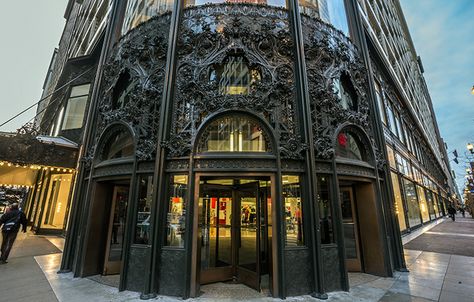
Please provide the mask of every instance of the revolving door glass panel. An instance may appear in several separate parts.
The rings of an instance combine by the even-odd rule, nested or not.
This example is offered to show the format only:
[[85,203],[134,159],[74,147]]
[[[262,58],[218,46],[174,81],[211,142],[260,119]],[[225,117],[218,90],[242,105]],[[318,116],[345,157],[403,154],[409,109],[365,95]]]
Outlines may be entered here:
[[268,265],[268,232],[266,228],[268,215],[267,208],[270,192],[269,179],[249,178],[201,178],[199,192],[199,209],[198,214],[200,242],[200,284],[231,280],[245,284],[260,291],[260,273],[269,271],[266,268],[262,269],[262,264]]

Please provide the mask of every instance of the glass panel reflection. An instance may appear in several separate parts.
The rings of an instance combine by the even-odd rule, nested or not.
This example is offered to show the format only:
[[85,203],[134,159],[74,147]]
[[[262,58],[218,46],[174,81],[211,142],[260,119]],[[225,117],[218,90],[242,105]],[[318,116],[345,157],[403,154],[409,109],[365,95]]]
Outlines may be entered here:
[[429,210],[429,208],[426,199],[424,190],[422,186],[417,185],[418,198],[420,203],[420,207],[422,219],[423,223],[430,221]]
[[409,179],[402,178],[405,191],[405,194],[407,205],[408,222],[410,227],[413,227],[418,225],[421,224],[420,215],[420,209],[417,197],[417,195],[414,183],[408,180]]
[[127,205],[128,201],[128,195],[129,191],[127,187],[116,187],[115,192],[113,203],[114,207],[112,210],[111,224],[112,228],[111,232],[110,245],[109,249],[108,262],[118,261],[122,260],[123,241],[124,237],[126,222]]
[[402,199],[399,182],[398,177],[396,173],[391,172],[391,176],[392,180],[394,194],[395,200],[394,209],[395,207],[395,212],[398,218],[399,228],[400,226],[400,231],[402,231],[406,230],[405,213],[403,205]]
[[299,0],[299,4],[300,12],[308,15],[312,17],[319,18],[325,22],[331,24],[337,29],[341,31],[348,36],[349,34],[349,30],[344,0]]
[[357,259],[357,251],[356,232],[355,228],[356,228],[355,222],[353,214],[354,213],[352,195],[352,188],[341,188],[340,195],[341,208],[343,221],[344,245],[345,245],[346,257],[348,259]]
[[332,215],[332,211],[330,190],[330,186],[329,175],[320,176],[317,177],[318,193],[317,198],[318,202],[320,219],[321,239],[321,244],[329,244],[334,242],[333,224]]
[[153,186],[153,176],[149,175],[145,176],[140,176],[139,181],[138,197],[137,208],[137,212],[135,230],[135,234],[133,243],[138,244],[147,244],[149,243],[151,211],[152,196]]

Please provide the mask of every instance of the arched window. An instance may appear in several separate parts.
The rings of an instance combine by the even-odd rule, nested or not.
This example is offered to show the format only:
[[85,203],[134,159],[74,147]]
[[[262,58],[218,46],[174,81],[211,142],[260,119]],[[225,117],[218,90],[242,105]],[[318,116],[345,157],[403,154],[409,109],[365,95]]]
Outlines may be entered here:
[[336,146],[335,150],[336,156],[363,161],[367,161],[367,157],[365,153],[364,149],[359,139],[353,134],[347,131],[343,131],[338,134],[337,139]]
[[125,157],[129,157],[134,155],[134,144],[133,139],[128,130],[122,128],[115,131],[109,138],[105,140],[103,144],[104,148],[101,154],[101,159],[102,161],[121,158]]
[[333,80],[333,92],[337,95],[340,104],[344,109],[348,110],[357,111],[358,107],[358,100],[357,93],[353,85],[349,75],[344,72],[340,77]]
[[233,115],[219,118],[209,124],[205,130],[202,136],[197,149],[197,153],[214,152],[270,152],[270,145],[265,137],[262,129],[259,123],[249,117],[241,115]]
[[257,4],[273,6],[282,7],[286,7],[286,1],[284,0],[185,0],[185,5],[186,7],[191,6],[196,6],[208,4],[227,3],[244,3]]

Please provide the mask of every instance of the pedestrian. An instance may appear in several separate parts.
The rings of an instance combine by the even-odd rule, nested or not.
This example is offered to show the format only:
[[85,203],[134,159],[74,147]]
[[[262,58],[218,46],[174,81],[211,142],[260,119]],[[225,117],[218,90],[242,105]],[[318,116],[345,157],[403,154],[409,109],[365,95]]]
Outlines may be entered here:
[[463,219],[465,216],[465,210],[462,206],[460,209],[460,213],[461,212]]
[[448,207],[448,213],[452,220],[455,221],[455,219],[456,209],[450,204]]
[[21,225],[22,225],[22,230],[25,234],[27,225],[27,220],[25,214],[19,210],[17,202],[10,206],[8,213],[3,214],[0,218],[0,226],[3,225],[2,230],[2,240],[0,260],[0,264],[6,264],[8,257]]

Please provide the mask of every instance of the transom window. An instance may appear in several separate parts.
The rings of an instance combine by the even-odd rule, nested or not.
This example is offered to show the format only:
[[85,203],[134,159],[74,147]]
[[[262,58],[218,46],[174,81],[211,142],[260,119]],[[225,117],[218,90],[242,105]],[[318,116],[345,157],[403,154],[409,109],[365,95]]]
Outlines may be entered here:
[[351,133],[347,131],[342,131],[337,138],[336,146],[335,150],[336,156],[363,161],[367,161],[366,155],[362,146],[360,142],[357,137],[356,137]]
[[134,144],[133,139],[129,132],[125,129],[120,129],[113,134],[109,139],[104,142],[104,149],[102,153],[101,160],[107,160],[116,159],[126,157],[133,156],[134,152]]
[[260,4],[265,5],[282,7],[286,7],[286,0],[185,0],[185,5],[186,7],[191,6],[196,6],[208,4],[227,3],[243,3]]
[[259,123],[248,117],[240,115],[233,116],[226,116],[215,120],[208,125],[202,137],[198,146],[198,153],[213,152],[270,152],[269,144],[266,139]]

